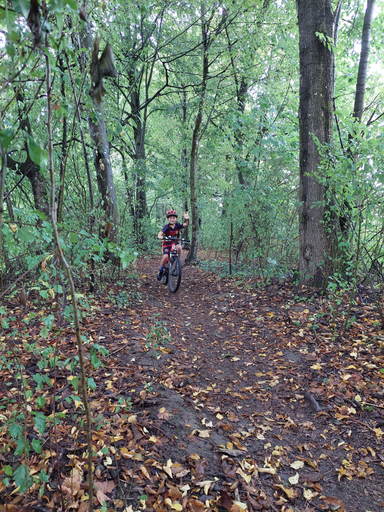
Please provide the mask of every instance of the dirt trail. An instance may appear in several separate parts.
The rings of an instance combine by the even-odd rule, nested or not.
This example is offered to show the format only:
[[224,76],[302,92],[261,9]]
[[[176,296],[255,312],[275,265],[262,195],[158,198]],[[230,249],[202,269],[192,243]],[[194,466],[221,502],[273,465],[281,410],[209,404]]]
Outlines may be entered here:
[[[232,279],[224,279],[195,267],[184,267],[180,290],[174,295],[156,279],[158,260],[146,260],[141,263],[138,289],[142,301],[131,310],[127,350],[118,352],[119,361],[147,383],[150,391],[137,397],[131,412],[144,415],[137,423],[150,434],[155,433],[157,441],[153,457],[163,464],[169,459],[188,472],[179,480],[175,479],[180,490],[187,481],[190,488],[183,499],[183,509],[197,510],[200,505],[229,507],[228,499],[247,505],[249,510],[309,511],[314,510],[379,511],[383,505],[383,450],[379,431],[374,431],[375,418],[361,409],[338,420],[325,388],[336,387],[344,368],[338,373],[333,357],[336,350],[343,357],[343,347],[333,347],[329,337],[321,337],[321,325],[316,334],[299,328],[293,320],[321,310],[321,301],[316,300],[308,306],[292,300],[293,291],[276,285],[264,290],[246,290]],[[153,329],[161,335],[163,320],[172,339],[169,343],[156,346],[147,347],[146,335]],[[147,510],[162,510],[155,480],[151,484],[157,489],[147,503]],[[138,481],[131,496],[132,502],[149,487]],[[345,400],[335,399],[338,406],[353,405],[347,394]]]

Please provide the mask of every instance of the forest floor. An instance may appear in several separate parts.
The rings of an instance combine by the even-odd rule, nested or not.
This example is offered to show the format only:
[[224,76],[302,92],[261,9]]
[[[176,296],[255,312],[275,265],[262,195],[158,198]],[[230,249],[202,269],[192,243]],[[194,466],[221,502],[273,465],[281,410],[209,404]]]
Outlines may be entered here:
[[[89,300],[89,314],[83,318],[83,336],[109,350],[109,356],[99,356],[104,365],[89,371],[96,385],[90,392],[95,460],[96,511],[174,511],[306,511],[371,512],[384,510],[384,335],[372,299],[361,290],[352,308],[353,322],[341,339],[342,314],[347,308],[348,297],[324,297],[307,288],[284,283],[258,287],[255,282],[220,276],[197,267],[184,267],[180,290],[174,295],[156,277],[159,258],[138,261],[138,278],[112,288],[115,292]],[[88,510],[86,442],[83,429],[76,426],[81,408],[73,399],[72,374],[68,366],[47,372],[56,388],[57,411],[65,413],[57,428],[46,434],[42,453],[29,457],[30,472],[36,475],[43,467],[50,476],[49,484],[33,488],[21,497],[14,485],[0,483],[0,511],[61,510]],[[34,374],[37,356],[24,350],[26,336],[36,337],[42,325],[30,322],[18,336],[11,325],[5,337],[12,335],[27,376]],[[0,456],[0,478],[5,477],[5,466],[18,466],[9,429],[0,430],[5,449]],[[62,326],[57,349],[62,359],[75,355],[76,345],[72,329]],[[4,366],[0,371],[0,404],[8,403],[16,382]],[[44,384],[36,393],[52,398],[52,388]],[[52,415],[52,399],[40,411]],[[9,406],[0,415],[3,424],[12,410]],[[59,338],[48,336],[44,343],[54,345]],[[32,427],[28,437],[39,437]]]

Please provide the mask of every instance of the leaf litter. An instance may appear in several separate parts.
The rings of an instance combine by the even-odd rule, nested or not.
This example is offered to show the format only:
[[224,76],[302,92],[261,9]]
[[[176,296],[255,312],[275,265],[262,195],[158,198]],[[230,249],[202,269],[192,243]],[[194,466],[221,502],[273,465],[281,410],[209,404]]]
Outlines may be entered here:
[[[384,428],[384,337],[371,302],[356,301],[354,319],[344,339],[337,336],[343,321],[341,304],[338,318],[326,298],[309,289],[286,283],[260,287],[255,282],[221,278],[195,267],[185,268],[180,292],[172,296],[155,278],[156,261],[142,260],[141,277],[126,284],[137,299],[122,306],[101,295],[89,301],[89,313],[83,317],[83,334],[88,341],[87,350],[90,403],[93,420],[92,441],[94,449],[95,510],[153,511],[254,511],[374,511],[384,509],[384,454],[382,449]],[[0,394],[0,432],[3,449],[0,454],[0,511],[65,509],[88,510],[86,438],[77,372],[67,361],[76,357],[75,339],[69,324],[41,339],[42,313],[37,307],[33,319],[23,325],[15,314],[19,305],[7,304],[12,322],[1,337],[2,349],[21,371],[2,364]],[[28,453],[16,443],[18,425],[9,419],[21,406],[26,418],[26,434],[33,447]],[[38,354],[27,347],[38,342],[41,352],[51,347],[59,364],[38,373]],[[25,470],[27,464],[32,480],[28,491],[22,487]],[[26,406],[14,399],[25,384]],[[93,365],[92,344],[100,346],[97,362]],[[37,475],[47,475],[46,482],[32,478]],[[14,476],[20,467],[24,472],[19,480]],[[52,415],[61,416],[55,428]]]

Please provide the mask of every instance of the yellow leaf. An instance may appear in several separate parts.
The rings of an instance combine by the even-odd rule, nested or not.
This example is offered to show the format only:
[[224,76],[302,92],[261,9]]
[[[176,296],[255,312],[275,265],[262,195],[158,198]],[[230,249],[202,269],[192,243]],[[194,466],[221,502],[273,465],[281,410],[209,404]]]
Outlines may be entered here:
[[304,467],[304,462],[300,460],[298,460],[294,461],[291,465],[290,463],[290,467],[297,470],[298,469],[300,469]]
[[287,496],[288,498],[292,500],[296,498],[298,494],[298,490],[294,489],[287,488],[282,485],[276,485],[276,487],[281,488]]
[[299,481],[299,473],[297,473],[293,476],[288,478],[288,482],[289,481],[291,485],[296,485]]
[[198,433],[198,437],[203,438],[209,438],[211,430],[200,430],[196,429],[192,431],[192,435],[193,435],[197,432]]
[[146,478],[150,480],[151,479],[149,474],[148,471],[145,466],[141,466],[140,469],[143,474]]
[[317,363],[309,367],[316,370],[321,370],[322,368],[320,363]]
[[310,489],[304,489],[303,494],[305,499],[307,500],[311,500],[315,498],[318,494],[317,492],[314,492]]
[[221,420],[225,417],[223,416],[219,413],[216,414],[217,419]]
[[176,502],[174,504],[173,502],[170,506],[171,509],[174,509],[181,512],[183,510],[183,506],[180,503]]
[[250,483],[252,476],[253,475],[248,475],[240,468],[238,468],[236,472],[238,474],[248,483]]
[[276,468],[259,468],[258,466],[257,470],[261,473],[265,473],[274,475],[275,473],[276,475]]

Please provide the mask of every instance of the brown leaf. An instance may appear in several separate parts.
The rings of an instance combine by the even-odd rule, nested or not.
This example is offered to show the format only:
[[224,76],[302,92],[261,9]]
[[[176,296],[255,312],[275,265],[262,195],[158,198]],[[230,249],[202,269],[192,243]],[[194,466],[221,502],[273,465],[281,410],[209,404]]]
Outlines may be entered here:
[[233,412],[229,412],[227,413],[227,417],[230,421],[234,422],[238,422],[239,420],[239,419]]
[[318,505],[321,510],[326,510],[331,509],[332,512],[344,512],[345,508],[343,502],[338,499],[334,497],[324,497],[324,495],[321,499],[326,503],[324,504],[320,504]]
[[227,509],[228,510],[230,510],[232,505],[232,501],[227,491],[225,490],[220,490],[220,497],[217,503],[219,505]]
[[76,496],[80,489],[82,480],[82,473],[74,467],[71,472],[71,476],[65,478],[62,484],[62,490],[65,495],[69,498]]

